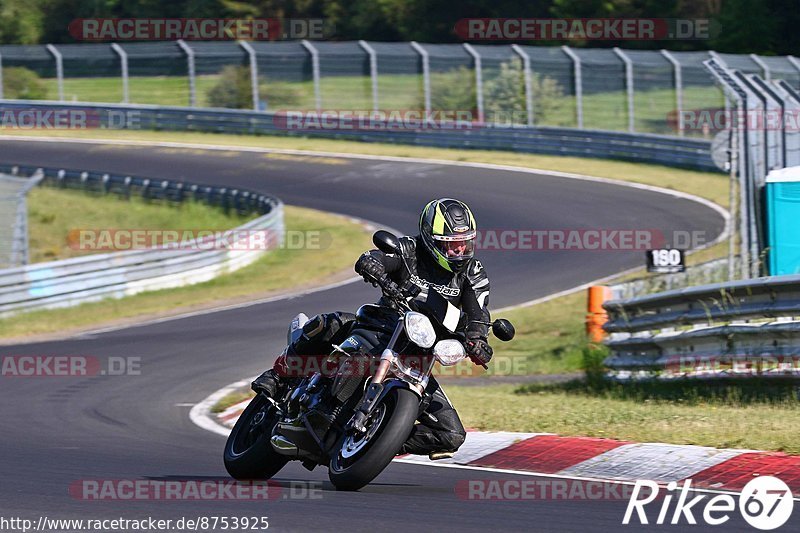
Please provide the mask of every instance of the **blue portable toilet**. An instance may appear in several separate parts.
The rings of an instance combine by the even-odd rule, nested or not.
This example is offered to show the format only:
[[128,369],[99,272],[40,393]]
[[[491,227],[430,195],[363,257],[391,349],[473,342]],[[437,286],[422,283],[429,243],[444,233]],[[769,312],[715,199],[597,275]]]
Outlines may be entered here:
[[771,171],[766,178],[766,212],[767,216],[769,275],[777,275],[796,274],[800,273],[800,165]]

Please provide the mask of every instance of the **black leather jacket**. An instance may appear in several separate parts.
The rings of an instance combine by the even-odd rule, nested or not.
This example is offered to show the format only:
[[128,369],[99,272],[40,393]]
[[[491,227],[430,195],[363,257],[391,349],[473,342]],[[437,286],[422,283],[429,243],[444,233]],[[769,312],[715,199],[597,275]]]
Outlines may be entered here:
[[477,335],[486,339],[488,332],[488,326],[468,322],[472,320],[490,321],[490,314],[488,309],[489,279],[480,261],[473,258],[463,268],[456,272],[450,272],[440,266],[426,249],[420,237],[400,237],[401,254],[386,254],[378,250],[364,252],[373,256],[383,264],[386,272],[393,281],[402,286],[409,281],[421,290],[419,297],[424,299],[430,289],[436,290],[454,305],[460,308],[466,316],[465,322],[459,325],[459,329],[465,329],[468,334]]

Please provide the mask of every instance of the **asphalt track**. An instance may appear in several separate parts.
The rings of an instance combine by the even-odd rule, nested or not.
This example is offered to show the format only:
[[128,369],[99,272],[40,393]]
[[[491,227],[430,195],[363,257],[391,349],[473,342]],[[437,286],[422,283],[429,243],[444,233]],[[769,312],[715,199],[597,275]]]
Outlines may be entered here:
[[[104,361],[111,357],[141,357],[141,375],[76,378],[1,378],[0,429],[0,514],[5,517],[118,518],[225,516],[268,516],[271,528],[288,531],[421,530],[608,531],[620,529],[626,501],[471,501],[458,498],[456,484],[478,479],[524,479],[517,475],[393,463],[376,481],[358,493],[337,493],[329,486],[324,468],[310,472],[292,463],[275,478],[286,488],[276,501],[86,501],[69,496],[69,485],[84,479],[142,480],[227,479],[220,457],[224,438],[196,427],[188,418],[189,407],[222,386],[263,369],[282,345],[288,320],[300,310],[309,314],[332,309],[351,309],[377,297],[373,288],[357,283],[292,299],[48,343],[0,347],[0,355],[89,355]],[[705,231],[709,241],[723,230],[723,220],[713,209],[691,201],[650,191],[544,175],[430,164],[287,156],[185,149],[31,142],[0,141],[0,162],[133,173],[142,176],[182,178],[204,183],[247,187],[277,195],[287,203],[348,214],[412,232],[421,206],[431,198],[452,194],[470,203],[482,228],[503,229],[636,228]],[[491,306],[498,308],[552,293],[643,263],[643,252],[497,252],[484,253],[482,260],[492,280]],[[318,498],[291,498],[290,482],[324,482]],[[728,530],[746,527],[738,515],[724,526]]]

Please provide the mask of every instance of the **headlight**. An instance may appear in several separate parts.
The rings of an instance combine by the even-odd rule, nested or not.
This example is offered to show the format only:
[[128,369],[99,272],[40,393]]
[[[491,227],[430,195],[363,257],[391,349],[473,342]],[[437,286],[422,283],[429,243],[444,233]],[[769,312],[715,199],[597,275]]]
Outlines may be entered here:
[[430,348],[436,341],[436,336],[435,331],[429,319],[421,313],[413,312],[407,312],[405,315],[405,327],[408,338],[417,345],[423,348]]
[[445,366],[450,366],[457,363],[466,357],[466,353],[463,344],[456,339],[447,339],[438,342],[433,349],[433,353],[438,361]]

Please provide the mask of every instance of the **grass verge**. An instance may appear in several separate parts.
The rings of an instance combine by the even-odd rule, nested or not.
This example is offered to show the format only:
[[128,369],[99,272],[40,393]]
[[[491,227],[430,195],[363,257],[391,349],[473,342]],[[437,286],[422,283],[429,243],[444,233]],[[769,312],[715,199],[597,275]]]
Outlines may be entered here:
[[495,430],[554,433],[559,435],[600,437],[637,442],[661,442],[719,447],[779,451],[800,455],[800,443],[797,439],[800,429],[800,405],[796,386],[788,383],[702,383],[653,383],[630,387],[616,384],[573,381],[564,384],[513,386],[447,386],[446,390],[466,426],[482,430]]
[[231,392],[220,399],[216,404],[211,407],[210,412],[213,414],[217,414],[222,412],[226,409],[243,401],[253,397],[255,394],[248,388],[246,389],[241,389]]
[[158,229],[200,229],[216,231],[228,229],[241,225],[256,216],[241,217],[234,214],[227,215],[220,209],[197,202],[188,202],[167,206],[162,203],[149,202],[135,196],[126,202],[115,196],[89,194],[79,191],[36,186],[28,195],[28,221],[31,262],[35,263],[85,255],[93,251],[70,247],[68,240],[69,232],[74,229],[101,230],[120,228],[134,228],[143,230]]
[[251,300],[258,297],[324,282],[350,268],[356,256],[369,247],[371,234],[360,224],[343,217],[305,208],[285,206],[285,223],[287,231],[318,231],[327,238],[319,240],[328,244],[320,249],[293,249],[283,248],[269,252],[252,264],[233,273],[202,283],[185,287],[142,293],[122,299],[109,299],[65,309],[35,311],[6,318],[0,321],[0,338],[18,337],[35,334],[44,334],[104,325],[143,316],[171,314],[219,303]]

